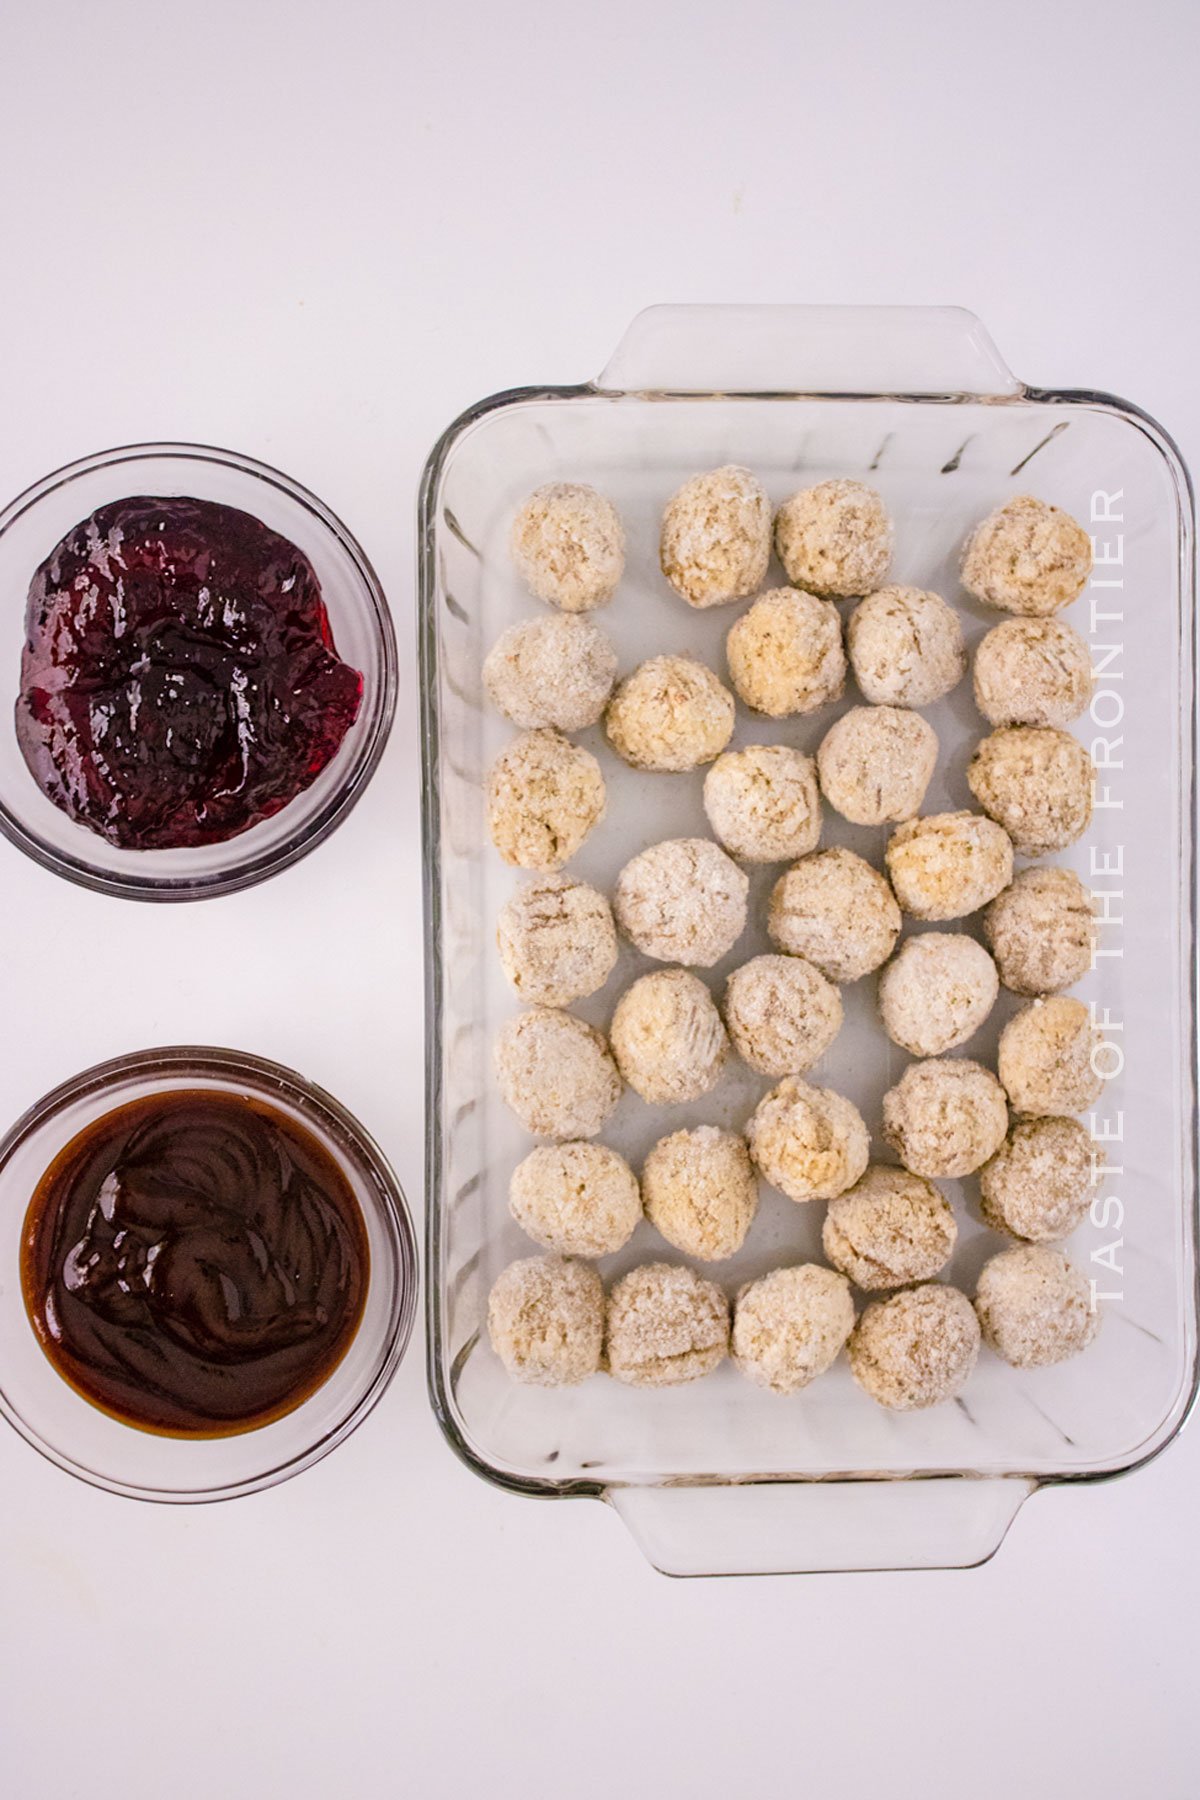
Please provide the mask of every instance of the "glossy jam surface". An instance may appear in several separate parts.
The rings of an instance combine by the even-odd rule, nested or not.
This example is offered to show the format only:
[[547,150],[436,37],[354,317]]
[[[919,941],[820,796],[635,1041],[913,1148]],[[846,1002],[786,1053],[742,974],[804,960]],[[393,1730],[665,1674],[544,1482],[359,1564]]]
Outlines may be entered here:
[[184,1090],[146,1097],[114,1109],[82,1130],[46,1171],[29,1204],[22,1239],[22,1287],[30,1321],[51,1363],[86,1399],[130,1425],[173,1435],[220,1437],[260,1426],[294,1409],[329,1377],[353,1339],[365,1302],[370,1267],[366,1231],[359,1204],[341,1168],[311,1133],[288,1115],[258,1099],[219,1091]]
[[40,788],[62,811],[115,845],[129,849],[179,848],[223,842],[276,813],[310,785],[335,755],[360,710],[363,676],[338,658],[315,570],[300,549],[244,511],[199,499],[136,497],[106,505],[74,528],[36,571],[29,592],[16,727],[23,756]]

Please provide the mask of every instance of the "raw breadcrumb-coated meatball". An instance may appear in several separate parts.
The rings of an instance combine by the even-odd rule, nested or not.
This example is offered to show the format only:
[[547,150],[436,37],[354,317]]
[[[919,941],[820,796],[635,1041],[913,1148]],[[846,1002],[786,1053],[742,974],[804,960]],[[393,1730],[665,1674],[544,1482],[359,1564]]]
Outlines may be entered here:
[[780,507],[775,520],[775,543],[790,582],[828,599],[864,595],[882,585],[890,566],[894,526],[877,491],[854,480],[834,479],[796,493]]
[[822,793],[837,812],[854,824],[871,825],[908,820],[918,812],[936,765],[939,744],[935,731],[918,713],[885,705],[851,708],[832,725],[816,751]]
[[555,871],[574,855],[606,810],[605,782],[598,763],[591,753],[552,730],[527,732],[507,746],[494,761],[487,779],[487,824],[492,841],[506,863],[539,872]]
[[1069,733],[1056,729],[1019,726],[997,729],[979,743],[967,771],[967,782],[980,807],[1007,830],[1018,853],[1032,858],[1071,845],[1084,833],[1092,817],[1094,768],[1086,748]]
[[512,527],[511,552],[519,574],[535,597],[573,614],[605,605],[612,597],[623,573],[625,540],[621,522],[614,504],[590,487],[582,484],[552,483],[537,489],[518,511]]
[[974,1368],[980,1347],[980,1327],[971,1303],[958,1289],[937,1282],[900,1292],[866,1307],[849,1342],[850,1369],[857,1383],[879,1404],[897,1412],[921,1409],[950,1400],[961,1392]]
[[735,1303],[732,1343],[732,1357],[739,1371],[760,1386],[780,1395],[798,1392],[833,1365],[854,1327],[855,1313],[848,1283],[843,1276],[812,1263],[777,1269],[742,1288]]
[[1002,1148],[979,1171],[982,1217],[994,1229],[1033,1242],[1054,1241],[1068,1236],[1087,1214],[1093,1182],[1094,1150],[1086,1128],[1075,1118],[1048,1116],[1016,1120]]
[[1085,710],[1091,698],[1093,683],[1091,657],[1086,643],[1070,625],[1055,619],[1014,618],[1003,621],[984,636],[975,653],[973,685],[977,707],[993,726],[1065,727]]
[[583,1263],[555,1256],[522,1259],[509,1265],[496,1281],[489,1296],[487,1318],[490,1343],[510,1376],[520,1383],[550,1387],[576,1385],[597,1372],[601,1361],[605,1313],[603,1284],[594,1269]]
[[663,655],[648,660],[620,683],[609,704],[604,725],[610,743],[619,756],[634,767],[660,772],[685,772],[712,761],[727,745],[734,729],[735,705],[734,698],[707,666],[688,655]]
[[984,1339],[1005,1361],[1018,1368],[1040,1367],[1062,1362],[1084,1350],[1096,1335],[1100,1320],[1088,1279],[1060,1252],[1045,1245],[1027,1244],[1001,1251],[987,1262],[980,1273],[975,1304]]
[[746,874],[714,843],[705,839],[675,839],[657,843],[633,858],[619,873],[614,894],[617,923],[639,950],[655,959],[694,967],[711,967],[731,949],[745,929],[749,883]]
[[820,839],[821,815],[815,763],[798,749],[783,745],[753,745],[719,755],[704,779],[703,804],[714,834],[730,854],[746,862],[759,863],[793,860],[815,849]]
[[607,704],[617,673],[617,655],[608,637],[590,620],[561,613],[521,621],[503,632],[483,664],[483,683],[496,708],[524,730],[551,727],[567,733],[595,725]]
[[832,1044],[844,1020],[839,990],[811,964],[801,957],[769,954],[756,957],[733,972],[727,981],[723,1012],[735,1050],[751,1069],[773,1078],[804,1073],[814,1065]]
[[848,655],[859,688],[869,703],[913,707],[928,706],[955,688],[967,669],[967,656],[959,614],[936,593],[892,584],[866,596],[850,615],[847,628]]
[[796,1077],[785,1078],[759,1101],[746,1129],[752,1159],[765,1179],[795,1202],[832,1199],[854,1184],[866,1169],[869,1156],[869,1134],[857,1107],[846,1097],[830,1089],[813,1086]]
[[1082,1113],[1097,1101],[1105,1079],[1096,1066],[1102,1040],[1092,1021],[1088,1006],[1075,998],[1058,995],[1032,1001],[1009,1020],[1000,1038],[998,1061],[999,1076],[1016,1113],[1028,1115],[1072,1115]]
[[622,1249],[643,1215],[639,1183],[623,1157],[605,1145],[583,1141],[536,1147],[514,1170],[509,1185],[509,1209],[514,1219],[536,1243],[565,1255],[599,1257]]
[[1080,980],[1091,967],[1096,927],[1091,895],[1077,875],[1068,869],[1042,865],[1022,870],[983,914],[983,926],[1004,986],[1022,995],[1038,995],[1058,991]]
[[830,602],[793,588],[779,588],[766,592],[733,624],[725,646],[731,679],[738,695],[749,708],[774,718],[808,714],[841,696],[845,680],[845,661],[839,616]]
[[652,1387],[674,1386],[702,1377],[714,1370],[727,1355],[729,1343],[729,1308],[721,1288],[689,1267],[658,1263],[638,1266],[614,1284],[607,1308],[606,1353],[609,1370],[614,1379],[629,1385]]
[[621,1094],[621,1078],[602,1034],[570,1013],[539,1007],[520,1014],[503,1025],[495,1040],[494,1063],[501,1096],[532,1135],[563,1140],[596,1136]]
[[744,1138],[739,1135],[707,1125],[670,1134],[654,1145],[644,1161],[642,1176],[646,1215],[665,1240],[684,1253],[706,1262],[732,1257],[742,1246],[758,1206],[758,1187]]
[[1069,514],[1036,498],[1022,495],[1008,502],[977,526],[964,547],[961,579],[968,592],[984,603],[1013,614],[1047,617],[1076,599],[1085,586],[1093,565],[1091,538]]
[[956,1178],[974,1172],[998,1150],[1008,1130],[1008,1110],[1003,1087],[990,1070],[966,1058],[936,1058],[910,1063],[898,1083],[883,1095],[883,1135],[909,1171],[928,1178]]
[[557,1008],[594,993],[605,984],[617,961],[618,947],[611,909],[605,896],[587,883],[551,873],[523,883],[501,909],[497,924],[497,943],[503,970],[523,1001]]
[[635,981],[618,1002],[610,1027],[611,1047],[622,1077],[649,1104],[676,1104],[700,1098],[718,1082],[728,1055],[728,1038],[718,1010],[706,985],[688,970],[676,968],[651,972]]
[[940,922],[966,916],[992,900],[1012,879],[1013,843],[1004,829],[989,818],[966,811],[924,816],[900,824],[889,840],[885,858],[894,893],[904,911],[921,920]]
[[932,932],[910,937],[880,975],[879,1008],[889,1038],[916,1057],[937,1056],[968,1041],[986,1020],[998,997],[999,981],[994,962],[983,947],[965,934]]
[[891,953],[901,928],[901,913],[887,880],[853,851],[838,847],[807,855],[778,879],[769,902],[768,933],[778,948],[789,954],[806,958],[833,982],[851,983],[881,965]]
[[729,465],[690,478],[668,502],[663,516],[660,551],[662,572],[678,593],[694,607],[706,608],[749,596],[761,585],[767,570],[771,543],[771,508],[761,484],[747,468]]
[[829,1203],[821,1241],[829,1262],[865,1291],[880,1291],[928,1280],[940,1272],[953,1254],[958,1228],[950,1203],[932,1183],[904,1169],[873,1163],[854,1187]]

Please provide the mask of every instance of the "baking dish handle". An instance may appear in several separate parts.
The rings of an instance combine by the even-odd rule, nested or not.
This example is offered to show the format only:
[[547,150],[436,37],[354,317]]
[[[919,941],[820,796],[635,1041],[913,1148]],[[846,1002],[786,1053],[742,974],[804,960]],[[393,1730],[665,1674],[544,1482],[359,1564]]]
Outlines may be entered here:
[[603,392],[742,393],[1011,396],[1023,391],[979,320],[964,308],[927,306],[697,305],[655,305],[636,315],[595,386]]
[[970,1567],[988,1559],[1000,1546],[1015,1515],[1036,1484],[1029,1479],[936,1477],[893,1481],[825,1481],[724,1486],[626,1487],[609,1489],[605,1496],[622,1518],[649,1561],[664,1574],[683,1576]]

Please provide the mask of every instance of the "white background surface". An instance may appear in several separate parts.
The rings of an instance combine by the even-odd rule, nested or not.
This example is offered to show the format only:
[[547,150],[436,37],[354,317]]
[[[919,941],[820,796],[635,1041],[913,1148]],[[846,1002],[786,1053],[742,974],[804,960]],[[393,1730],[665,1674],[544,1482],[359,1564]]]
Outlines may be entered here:
[[[67,458],[134,438],[191,437],[259,454],[316,488],[362,538],[389,591],[405,657],[398,725],[375,784],[344,829],[306,864],[245,896],[184,909],[133,906],[75,892],[1,845],[0,1121],[94,1059],[157,1041],[227,1042],[281,1058],[334,1089],[384,1141],[419,1212],[422,1126],[415,676],[411,658],[414,492],[424,452],[463,405],[503,385],[591,375],[642,304],[667,299],[959,302],[979,311],[1018,375],[1037,383],[1109,387],[1148,408],[1200,460],[1195,335],[1198,14],[1186,0],[1100,5],[608,4],[580,7],[368,3],[53,4],[0,3],[0,491],[6,496]],[[0,1437],[0,1787],[33,1800],[294,1796],[720,1795],[746,1787],[838,1796],[975,1793],[1193,1796],[1200,1737],[1194,1686],[1200,1427],[1131,1480],[1034,1498],[994,1563],[975,1573],[672,1584],[649,1571],[613,1514],[593,1504],[543,1505],[494,1492],[457,1465],[432,1424],[416,1344],[388,1398],[338,1455],[274,1493],[222,1507],[172,1510],[112,1500],[62,1476],[7,1432]],[[346,953],[350,915],[373,960]]]

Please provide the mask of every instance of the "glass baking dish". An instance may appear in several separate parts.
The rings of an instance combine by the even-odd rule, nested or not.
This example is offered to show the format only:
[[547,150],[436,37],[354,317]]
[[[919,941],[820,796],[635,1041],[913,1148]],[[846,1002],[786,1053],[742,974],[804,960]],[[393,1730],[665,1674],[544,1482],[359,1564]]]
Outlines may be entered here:
[[[601,1497],[615,1505],[656,1567],[677,1574],[971,1565],[994,1553],[1021,1503],[1040,1484],[1097,1479],[1137,1468],[1174,1438],[1197,1387],[1194,831],[1193,505],[1186,471],[1168,436],[1139,410],[1104,393],[1039,391],[1016,381],[973,316],[943,308],[658,307],[640,315],[595,384],[517,390],[482,401],[449,427],[427,462],[420,499],[420,607],[428,992],[427,1319],[431,1402],[452,1446],[477,1473],[525,1495]],[[482,777],[512,728],[482,702],[481,660],[502,628],[536,610],[509,563],[506,534],[513,511],[530,489],[553,478],[591,481],[618,503],[629,533],[626,580],[601,619],[627,669],[652,652],[690,648],[720,670],[732,608],[692,614],[669,590],[656,565],[662,504],[688,475],[732,460],[754,468],[773,499],[832,475],[866,478],[880,490],[898,522],[893,576],[956,599],[972,644],[995,620],[960,591],[956,559],[968,528],[1004,499],[1030,491],[1069,509],[1097,538],[1094,578],[1068,616],[1089,640],[1098,674],[1092,711],[1074,726],[1097,760],[1096,817],[1087,838],[1061,857],[1095,892],[1102,922],[1096,966],[1076,991],[1095,1008],[1111,1078],[1089,1122],[1097,1147],[1093,1209],[1066,1249],[1094,1281],[1107,1317],[1087,1355],[1050,1369],[1018,1372],[985,1351],[960,1401],[907,1416],[882,1411],[854,1386],[844,1359],[802,1395],[782,1400],[747,1383],[730,1365],[684,1389],[639,1392],[601,1377],[569,1391],[523,1388],[509,1382],[481,1330],[488,1290],[503,1265],[533,1249],[506,1212],[507,1177],[529,1145],[490,1081],[491,1037],[516,1005],[494,954],[494,919],[515,878],[487,843]],[[637,773],[616,761],[598,728],[581,736],[604,764],[610,812],[570,868],[605,889],[635,850],[664,836],[707,835],[697,778]],[[907,1060],[881,1034],[871,978],[843,991],[847,1024],[815,1074],[859,1103],[877,1141],[881,1098]],[[627,1092],[603,1137],[636,1163],[660,1134],[704,1119],[740,1127],[767,1082],[737,1065],[703,1103],[651,1110]],[[740,1256],[709,1270],[729,1292],[775,1264],[820,1255],[821,1206],[797,1207],[768,1188]],[[924,810],[971,806],[964,766],[984,730],[967,682],[928,712],[944,750]],[[999,1241],[979,1223],[973,1182],[951,1183],[961,1235],[947,1278],[968,1290]],[[740,714],[734,742],[787,740],[811,752],[834,716],[773,724]],[[751,928],[712,978],[768,946],[760,925],[774,868],[752,871]],[[604,1278],[671,1253],[645,1222],[623,1253],[600,1264]],[[827,811],[822,843],[846,843],[880,864],[886,833],[850,826]],[[602,1025],[639,963],[628,945],[607,988],[575,1010]],[[1017,1000],[1007,993],[965,1053],[989,1059]]]

